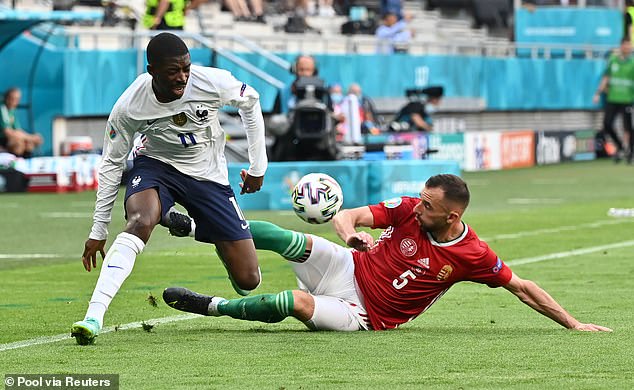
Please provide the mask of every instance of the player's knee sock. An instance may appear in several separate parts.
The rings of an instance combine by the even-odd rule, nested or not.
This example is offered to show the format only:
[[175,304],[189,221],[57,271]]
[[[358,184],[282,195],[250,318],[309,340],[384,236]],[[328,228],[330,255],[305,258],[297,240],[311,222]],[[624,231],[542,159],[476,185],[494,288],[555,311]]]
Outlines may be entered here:
[[294,298],[291,290],[287,290],[276,294],[264,294],[246,298],[227,300],[218,303],[217,310],[220,314],[229,316],[233,318],[252,321],[259,321],[269,323],[279,322],[292,314],[294,305]]
[[299,262],[304,262],[310,254],[306,249],[307,241],[306,236],[302,233],[284,229],[274,224],[263,221],[250,221],[250,231],[251,231],[256,249],[261,249],[273,251],[279,254],[288,260]]
[[86,317],[91,317],[96,319],[103,325],[103,318],[110,303],[120,288],[125,279],[129,276],[133,268],[136,257],[136,255],[141,253],[145,245],[143,241],[134,235],[122,231],[117,237],[110,248],[102,265],[102,268],[87,310]]

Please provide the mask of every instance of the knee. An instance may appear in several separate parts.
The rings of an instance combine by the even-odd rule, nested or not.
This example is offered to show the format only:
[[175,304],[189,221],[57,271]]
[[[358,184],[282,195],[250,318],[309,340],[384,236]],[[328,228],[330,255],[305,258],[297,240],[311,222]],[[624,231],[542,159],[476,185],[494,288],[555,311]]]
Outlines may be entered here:
[[147,242],[152,231],[154,227],[157,223],[151,216],[146,214],[142,214],[137,212],[130,215],[128,217],[127,223],[125,231],[140,237],[143,241]]
[[261,282],[261,275],[258,267],[256,270],[244,272],[240,272],[239,275],[232,275],[234,281],[238,286],[241,289],[249,291],[255,290],[259,286]]
[[309,321],[313,317],[315,308],[315,303],[314,299],[311,295],[304,291],[298,290],[293,290],[293,316],[303,322]]

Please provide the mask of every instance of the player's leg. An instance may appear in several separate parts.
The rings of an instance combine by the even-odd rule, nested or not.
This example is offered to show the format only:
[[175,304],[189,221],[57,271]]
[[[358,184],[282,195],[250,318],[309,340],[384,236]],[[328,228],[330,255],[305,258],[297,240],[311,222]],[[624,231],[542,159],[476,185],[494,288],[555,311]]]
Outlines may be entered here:
[[195,232],[195,239],[202,242],[213,243],[228,273],[234,289],[242,295],[246,295],[259,285],[261,277],[256,252],[249,228],[249,224],[246,220],[236,201],[235,196],[230,186],[211,182],[201,182],[189,177],[187,184],[188,191],[177,198],[178,202],[184,206],[196,223]]
[[625,136],[628,137],[628,141],[629,151],[627,157],[627,162],[631,165],[634,155],[634,138],[631,136],[633,135],[632,114],[633,106],[627,106],[623,115],[623,124],[624,128]]
[[617,162],[619,161],[622,156],[623,147],[621,139],[619,138],[614,129],[614,123],[616,116],[622,109],[622,105],[610,103],[606,103],[605,108],[603,123],[603,127],[604,133],[612,139],[614,143],[617,148],[617,152],[614,157]]
[[141,253],[150,236],[153,229],[160,220],[162,209],[169,209],[174,203],[167,189],[160,184],[160,176],[165,174],[151,161],[135,161],[135,166],[131,172],[124,203],[125,207],[127,224],[123,232],[118,235],[107,252],[84,320],[74,323],[71,329],[71,335],[76,337],[78,343],[83,344],[93,343],[103,324],[103,318],[112,300],[132,271],[137,255]]
[[235,241],[216,241],[215,243],[217,252],[230,277],[234,290],[243,296],[248,294],[253,290],[257,288],[261,281],[261,275],[256,252],[253,240],[249,239]]
[[339,298],[326,296],[313,296],[305,291],[297,290],[288,290],[275,294],[263,294],[250,297],[229,300],[219,297],[203,295],[181,287],[170,287],[163,292],[163,300],[170,306],[178,310],[209,316],[228,316],[236,319],[269,323],[275,323],[292,316],[305,324],[309,329],[317,330],[353,331],[367,329],[360,316],[365,314],[364,310],[360,307],[349,303]]

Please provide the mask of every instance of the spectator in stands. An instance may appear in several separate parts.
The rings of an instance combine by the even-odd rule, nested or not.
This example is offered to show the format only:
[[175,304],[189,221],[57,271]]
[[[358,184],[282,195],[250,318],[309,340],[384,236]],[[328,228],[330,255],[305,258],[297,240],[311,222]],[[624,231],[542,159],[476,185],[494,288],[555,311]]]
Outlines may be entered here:
[[329,88],[330,100],[332,103],[333,113],[333,117],[336,123],[335,127],[337,135],[337,141],[339,142],[343,141],[343,135],[345,131],[344,124],[345,118],[342,112],[342,103],[344,99],[342,88],[340,84],[334,84]]
[[143,23],[146,28],[153,30],[183,30],[185,23],[185,16],[189,10],[196,8],[207,0],[146,0],[146,11],[143,19]]
[[409,17],[399,20],[397,13],[389,12],[383,16],[383,24],[377,28],[375,35],[378,41],[377,44],[377,53],[383,54],[400,53],[405,53],[408,51],[410,42],[412,37],[412,34],[407,25],[407,20]]
[[250,8],[245,0],[225,0],[225,4],[232,13],[235,21],[253,22],[260,23],[266,23],[264,16],[263,5],[262,0],[249,0]]
[[20,123],[15,115],[15,112],[21,98],[21,91],[17,88],[13,87],[8,89],[4,95],[3,103],[0,107],[0,148],[4,148],[9,152],[17,156],[24,157],[30,157],[35,149],[43,143],[42,137],[38,133],[31,134],[22,129]]
[[618,149],[614,155],[614,161],[618,163],[624,158],[625,154],[623,143],[615,131],[613,126],[615,118],[618,114],[622,114],[624,130],[629,136],[629,153],[627,158],[628,163],[632,163],[634,147],[634,141],[632,125],[632,105],[634,102],[634,59],[631,55],[632,51],[632,44],[627,36],[621,42],[619,50],[610,57],[605,71],[598,87],[593,97],[593,103],[598,104],[600,100],[601,94],[605,94],[604,114],[602,134],[610,136]]
[[[420,131],[431,132],[433,129],[433,122],[431,117],[440,103],[444,90],[442,86],[433,86],[418,90],[408,90],[408,97],[411,101],[405,105],[397,114],[390,128],[395,131]],[[426,101],[419,98],[419,93],[427,96]]]
[[372,133],[373,134],[378,134],[379,131],[377,118],[375,113],[375,109],[373,101],[367,96],[363,95],[362,90],[359,84],[354,83],[350,85],[349,90],[357,96],[359,100],[360,104],[361,128],[362,134]]

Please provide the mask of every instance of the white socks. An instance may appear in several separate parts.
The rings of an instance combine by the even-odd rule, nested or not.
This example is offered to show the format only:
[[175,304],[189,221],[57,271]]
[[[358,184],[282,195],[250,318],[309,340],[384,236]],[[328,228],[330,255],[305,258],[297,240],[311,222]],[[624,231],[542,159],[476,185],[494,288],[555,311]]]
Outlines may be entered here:
[[110,303],[119,290],[122,284],[132,271],[136,257],[139,254],[143,251],[145,244],[141,239],[134,235],[122,231],[116,238],[106,256],[87,311],[86,317],[96,318],[103,327],[103,318]]

